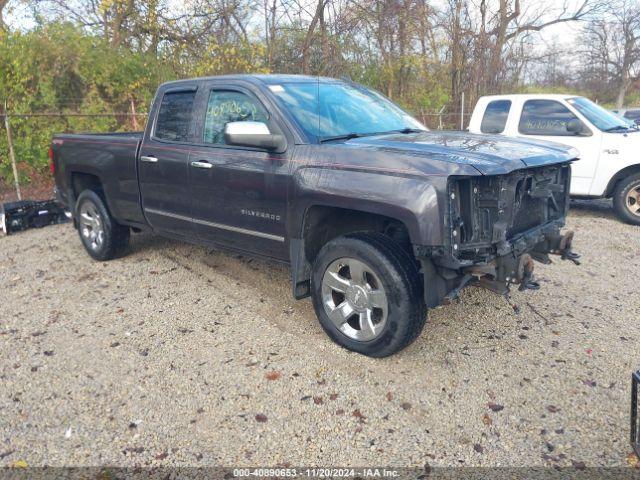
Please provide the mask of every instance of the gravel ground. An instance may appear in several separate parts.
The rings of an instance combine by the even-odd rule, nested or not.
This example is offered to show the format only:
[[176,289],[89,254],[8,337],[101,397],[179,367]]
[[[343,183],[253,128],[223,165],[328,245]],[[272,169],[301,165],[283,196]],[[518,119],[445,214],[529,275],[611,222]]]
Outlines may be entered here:
[[575,249],[584,255],[582,266],[560,261],[536,269],[544,287],[537,292],[513,293],[512,299],[522,310],[517,315],[503,298],[473,287],[465,290],[459,303],[432,311],[422,336],[410,347],[393,357],[376,360],[350,353],[334,345],[320,329],[309,300],[298,302],[291,299],[287,268],[145,235],[134,235],[129,257],[106,263],[96,263],[87,256],[70,224],[0,238],[0,290],[3,296],[0,321],[0,466],[24,461],[31,465],[195,465],[442,466],[572,466],[620,466],[629,463],[628,427],[630,373],[640,365],[638,272],[640,268],[640,230],[615,220],[606,202],[581,202],[573,207],[568,223],[576,232]]

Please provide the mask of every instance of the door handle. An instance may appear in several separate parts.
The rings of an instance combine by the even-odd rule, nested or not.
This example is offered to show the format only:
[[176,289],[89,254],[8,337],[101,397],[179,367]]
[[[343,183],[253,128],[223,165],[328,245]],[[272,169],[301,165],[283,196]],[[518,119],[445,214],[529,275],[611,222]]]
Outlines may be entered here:
[[196,168],[206,169],[210,169],[214,166],[212,164],[206,161],[193,161],[190,165]]
[[150,156],[141,156],[140,159],[141,162],[156,163],[158,162],[158,159],[156,157]]

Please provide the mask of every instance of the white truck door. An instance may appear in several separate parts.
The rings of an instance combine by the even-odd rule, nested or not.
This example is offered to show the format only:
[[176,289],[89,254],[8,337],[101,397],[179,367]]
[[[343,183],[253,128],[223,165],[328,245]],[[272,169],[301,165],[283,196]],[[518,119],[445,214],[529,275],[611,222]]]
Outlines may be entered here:
[[547,99],[529,99],[524,102],[519,120],[515,128],[515,135],[524,138],[532,138],[560,143],[574,147],[580,152],[580,159],[572,164],[571,195],[589,195],[592,183],[597,167],[601,148],[602,136],[600,131],[587,124],[585,120],[566,105],[557,100]]

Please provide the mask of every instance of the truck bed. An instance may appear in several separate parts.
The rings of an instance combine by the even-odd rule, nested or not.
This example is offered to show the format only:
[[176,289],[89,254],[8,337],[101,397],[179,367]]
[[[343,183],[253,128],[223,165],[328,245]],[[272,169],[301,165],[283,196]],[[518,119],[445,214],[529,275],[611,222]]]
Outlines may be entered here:
[[111,132],[97,133],[93,132],[71,133],[67,133],[55,134],[54,137],[81,137],[85,136],[90,137],[98,137],[102,136],[107,137],[124,137],[139,138],[145,133],[141,131],[139,132]]
[[[57,195],[60,202],[72,209],[75,203],[76,196],[82,188],[93,181],[99,181],[110,210],[114,216],[132,224],[146,224],[141,207],[137,175],[137,155],[143,136],[143,132],[119,132],[115,133],[54,134],[53,141],[55,173],[58,190]],[[65,172],[74,172],[71,176]]]
[[132,140],[138,141],[141,140],[144,132],[119,132],[97,133],[92,133],[89,132],[85,133],[78,133],[74,134],[66,133],[53,135],[53,139],[78,140],[86,139],[93,140],[99,139],[118,140],[122,139],[131,141]]

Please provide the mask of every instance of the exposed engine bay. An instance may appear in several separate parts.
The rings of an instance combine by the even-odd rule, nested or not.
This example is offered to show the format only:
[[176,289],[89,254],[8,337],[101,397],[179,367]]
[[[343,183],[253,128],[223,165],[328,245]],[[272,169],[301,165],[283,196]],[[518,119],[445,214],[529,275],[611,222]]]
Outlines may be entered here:
[[445,281],[448,293],[440,298],[436,303],[447,303],[457,297],[462,288],[470,284],[486,288],[501,294],[508,294],[510,284],[518,284],[520,290],[540,288],[534,276],[534,260],[546,264],[551,263],[550,254],[554,254],[579,264],[579,256],[572,251],[573,232],[560,233],[569,205],[569,187],[571,175],[569,163],[550,166],[520,170],[507,175],[451,178],[448,189],[449,203],[448,223],[450,244],[440,254],[432,257],[437,272]]

